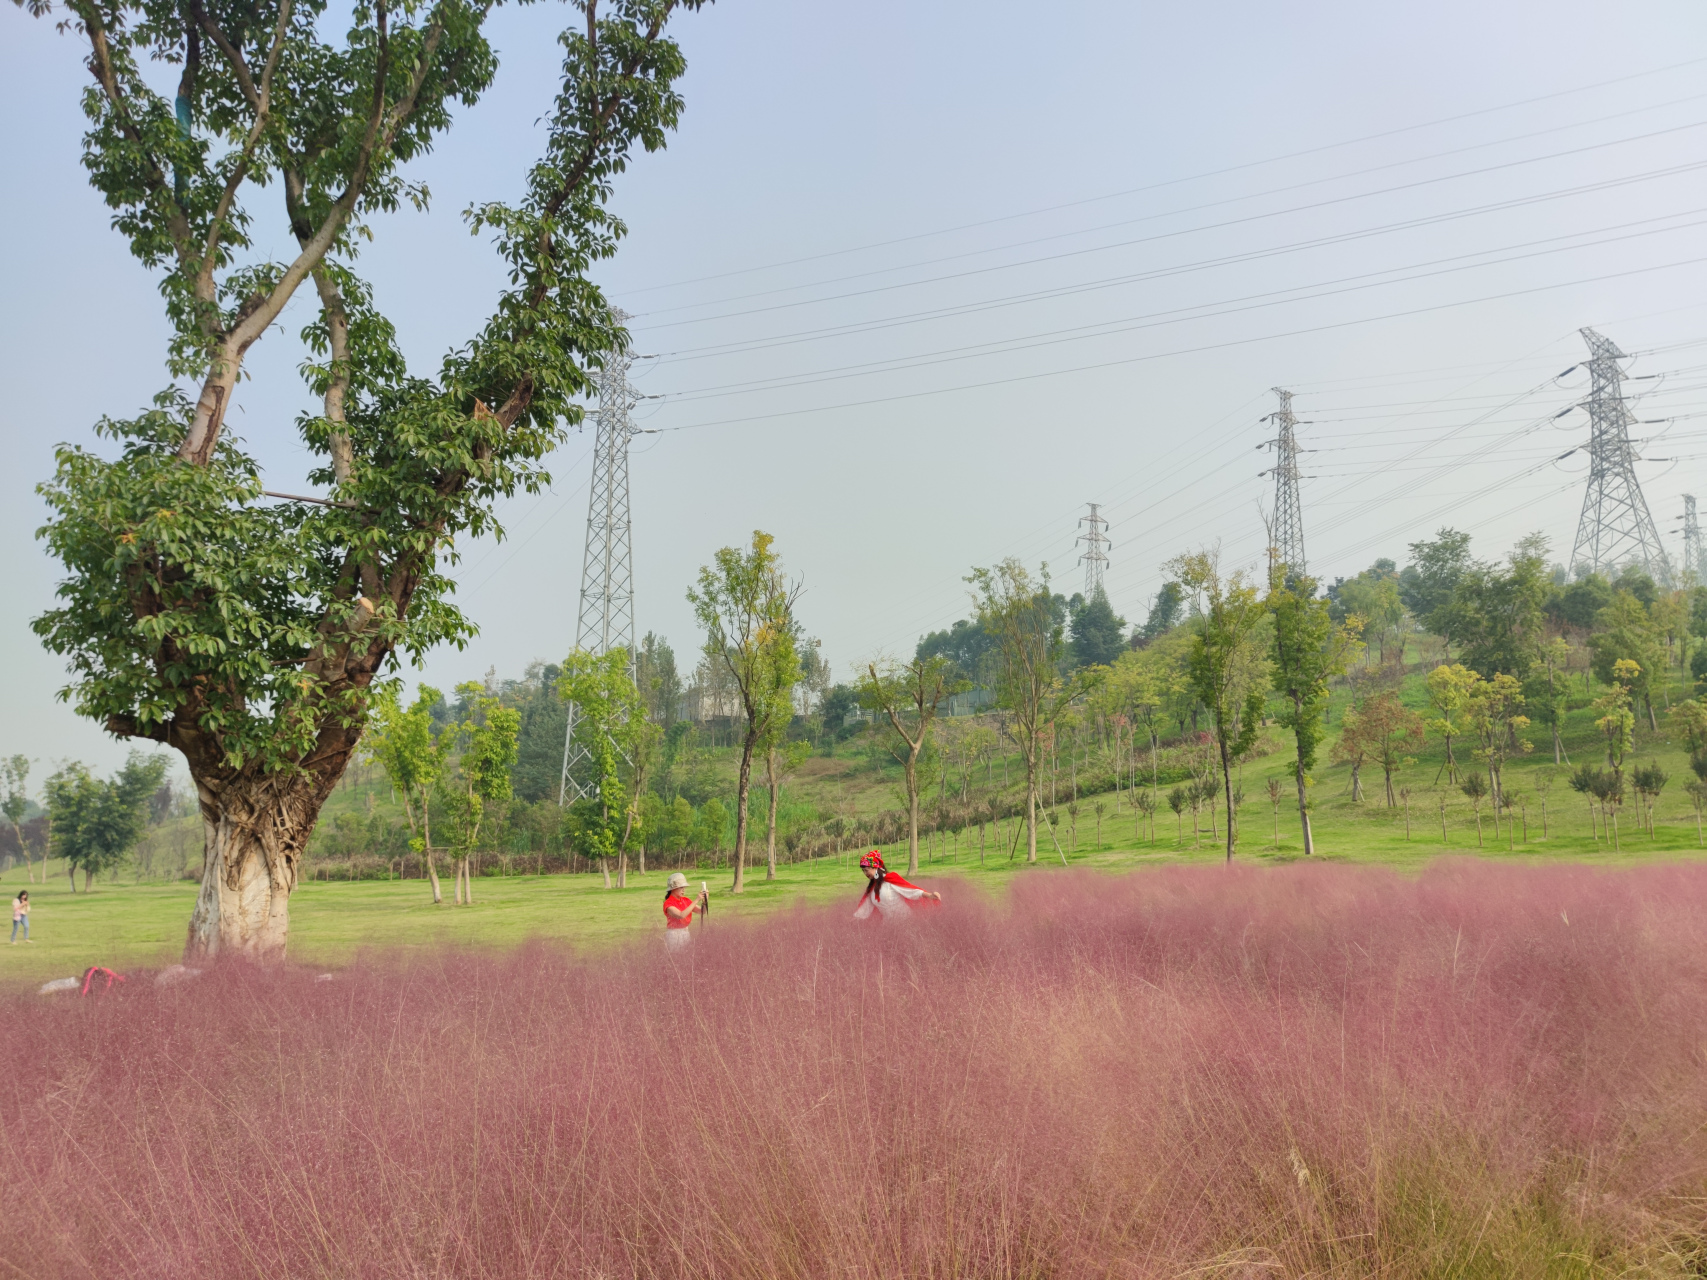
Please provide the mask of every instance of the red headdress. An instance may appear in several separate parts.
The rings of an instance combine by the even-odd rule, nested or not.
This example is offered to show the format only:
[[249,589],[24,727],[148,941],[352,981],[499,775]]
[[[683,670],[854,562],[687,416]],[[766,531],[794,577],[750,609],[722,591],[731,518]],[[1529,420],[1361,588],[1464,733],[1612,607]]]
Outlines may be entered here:
[[880,870],[886,870],[884,859],[878,850],[874,849],[861,857],[859,866],[863,869],[870,868]]

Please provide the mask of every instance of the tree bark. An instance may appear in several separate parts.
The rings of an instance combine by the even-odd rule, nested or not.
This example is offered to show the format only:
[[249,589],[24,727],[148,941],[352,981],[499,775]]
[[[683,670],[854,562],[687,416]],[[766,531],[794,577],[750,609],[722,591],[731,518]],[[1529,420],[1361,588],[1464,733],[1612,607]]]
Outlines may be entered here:
[[1219,746],[1222,766],[1222,774],[1225,798],[1228,809],[1228,822],[1226,830],[1226,861],[1229,866],[1232,862],[1236,846],[1236,811],[1233,801],[1229,751],[1224,733],[1218,733]]
[[737,805],[737,826],[734,855],[734,877],[731,891],[738,894],[744,892],[744,866],[748,826],[748,801],[750,790],[752,758],[757,738],[757,729],[749,716],[749,729],[744,739],[738,778]]
[[340,754],[321,768],[292,775],[255,775],[242,772],[223,779],[195,778],[204,824],[204,864],[201,887],[188,929],[185,959],[206,961],[228,954],[259,960],[282,960],[288,939],[288,907],[308,840],[324,800],[341,776],[348,754]]
[[908,876],[916,875],[918,866],[918,833],[919,789],[917,779],[916,764],[918,752],[915,747],[904,763],[906,785],[908,796],[909,825],[908,830]]
[[767,850],[767,864],[766,881],[776,880],[776,840],[777,810],[779,798],[779,784],[776,752],[773,746],[767,753],[767,781],[769,793],[769,808],[767,818],[766,846]]
[[[1306,857],[1313,855],[1313,840],[1307,801],[1306,776],[1301,756],[1295,762],[1295,776],[1304,853]],[[1295,716],[1302,716],[1302,699],[1294,695]]]
[[1027,841],[1028,849],[1027,864],[1035,864],[1037,860],[1037,810],[1040,797],[1040,790],[1038,778],[1039,762],[1033,759],[1035,748],[1026,757],[1027,770]]

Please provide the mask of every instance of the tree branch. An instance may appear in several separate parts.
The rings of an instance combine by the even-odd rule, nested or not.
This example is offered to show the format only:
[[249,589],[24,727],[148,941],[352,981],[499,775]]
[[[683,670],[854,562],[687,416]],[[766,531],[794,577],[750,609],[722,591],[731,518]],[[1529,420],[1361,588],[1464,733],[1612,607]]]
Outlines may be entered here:
[[[348,184],[314,234],[265,297],[242,313],[213,361],[216,372],[210,375],[178,453],[180,460],[205,467],[211,460],[222,422],[226,394],[245,351],[275,321],[304,279],[324,260],[363,194],[374,154],[390,145],[404,122],[411,116],[444,35],[443,20],[435,15],[424,37],[419,60],[406,92],[388,114],[384,109],[382,89],[376,90],[374,108]],[[384,80],[385,46],[382,38],[381,66],[376,79]],[[379,20],[383,30],[385,10],[380,7]]]
[[192,12],[226,58],[255,112],[255,119],[219,200],[205,239],[200,268],[195,283],[195,295],[202,302],[213,303],[216,292],[213,278],[219,241],[237,193],[247,175],[257,146],[270,121],[271,83],[281,55],[292,6],[291,0],[282,0],[274,37],[258,90],[251,79],[245,60],[203,9],[198,0],[191,0]]
[[91,43],[90,71],[112,105],[122,133],[137,149],[146,167],[145,182],[152,194],[164,205],[168,232],[172,239],[182,266],[188,266],[193,260],[194,237],[183,211],[172,194],[163,169],[148,149],[130,111],[125,93],[119,82],[112,58],[112,50],[97,8],[84,0],[69,0],[73,9],[84,22]]

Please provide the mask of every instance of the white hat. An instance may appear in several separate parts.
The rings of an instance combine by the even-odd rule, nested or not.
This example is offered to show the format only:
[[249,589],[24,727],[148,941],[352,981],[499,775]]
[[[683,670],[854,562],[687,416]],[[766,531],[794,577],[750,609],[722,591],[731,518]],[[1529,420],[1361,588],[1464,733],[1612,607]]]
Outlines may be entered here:
[[669,889],[683,889],[687,887],[688,881],[684,874],[678,872],[670,875],[665,886]]

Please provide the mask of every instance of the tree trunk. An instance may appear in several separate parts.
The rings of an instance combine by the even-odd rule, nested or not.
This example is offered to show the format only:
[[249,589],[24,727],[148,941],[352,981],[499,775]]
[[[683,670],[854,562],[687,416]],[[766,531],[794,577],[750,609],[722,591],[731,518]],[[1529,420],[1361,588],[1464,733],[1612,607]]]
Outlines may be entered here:
[[463,905],[464,872],[465,858],[453,858],[452,862],[453,878],[453,905]]
[[[626,888],[626,877],[628,858],[626,848],[618,855],[618,867],[616,887],[620,889]],[[470,883],[470,901],[472,901],[472,891]]]
[[472,886],[472,865],[476,858],[472,853],[465,858],[465,901],[467,905],[474,905],[474,896]]
[[1363,798],[1360,775],[1361,760],[1354,760],[1352,764],[1351,779],[1351,801],[1356,802],[1361,802]]
[[1313,855],[1313,839],[1307,801],[1305,773],[1300,761],[1295,770],[1295,774],[1304,854],[1308,856]]
[[1028,849],[1027,864],[1037,863],[1037,810],[1039,798],[1038,771],[1036,762],[1028,757],[1027,764],[1027,842]]
[[737,806],[737,826],[734,855],[734,871],[732,893],[744,893],[744,870],[748,825],[748,802],[750,791],[752,757],[756,742],[757,732],[750,727],[744,741],[738,777]]
[[1391,808],[1398,806],[1392,780],[1391,769],[1384,765],[1384,776],[1386,800],[1387,807]]
[[769,804],[766,841],[767,851],[767,864],[766,881],[776,880],[776,832],[779,795],[779,781],[776,769],[776,752],[773,747],[767,753],[767,781],[769,792]]
[[913,749],[904,765],[908,799],[908,862],[907,875],[912,876],[918,872],[919,787],[916,768],[918,751]]
[[201,886],[189,926],[185,950],[186,961],[207,961],[227,953],[258,960],[282,960],[288,938],[288,899],[296,886],[302,857],[325,798],[341,777],[346,756],[339,755],[334,766],[319,772],[254,777],[240,773],[215,782],[196,777],[204,828],[204,865]]
[[1226,831],[1226,862],[1231,865],[1236,847],[1236,812],[1233,801],[1229,753],[1224,733],[1217,735],[1219,742],[1225,798],[1228,809],[1228,821]]

